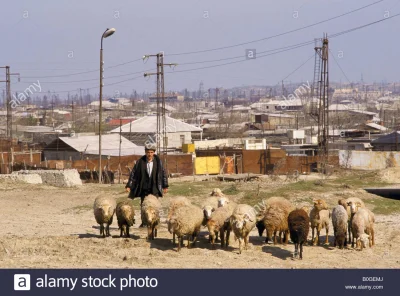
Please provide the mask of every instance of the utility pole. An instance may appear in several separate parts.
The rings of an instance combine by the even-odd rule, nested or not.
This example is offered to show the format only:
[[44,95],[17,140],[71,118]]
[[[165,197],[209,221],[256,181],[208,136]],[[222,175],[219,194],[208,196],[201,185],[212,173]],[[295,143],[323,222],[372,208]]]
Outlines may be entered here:
[[74,101],[72,101],[72,127],[75,132],[75,114],[74,105]]
[[319,55],[321,59],[322,65],[320,77],[320,86],[318,126],[318,134],[320,150],[321,150],[324,162],[328,160],[328,155],[329,151],[328,147],[329,137],[329,77],[328,66],[329,50],[328,43],[329,43],[326,33],[323,39],[322,47],[318,47],[315,49]]
[[119,175],[119,179],[118,183],[120,184],[121,178],[121,153],[122,137],[122,120],[120,117],[120,128],[119,137],[120,135],[119,140],[119,163],[118,168],[119,172],[118,177]]
[[215,111],[217,111],[218,97],[219,92],[219,88],[216,88],[215,91],[215,109],[214,107]]
[[163,58],[164,60],[164,54],[161,52],[156,54],[150,55],[145,55],[142,59],[147,59],[150,57],[156,57],[157,61],[157,73],[144,73],[144,77],[156,75],[157,79],[157,105],[156,103],[157,120],[156,139],[157,153],[161,153],[161,149],[160,144],[162,137],[163,147],[163,159],[165,170],[168,173],[167,156],[167,150],[168,146],[166,132],[167,127],[166,123],[165,104],[165,98],[164,75],[164,66],[177,66],[177,63],[171,63],[165,64]]
[[11,86],[10,88],[11,82],[11,78],[10,76],[14,75],[18,75],[18,80],[20,80],[19,73],[10,73],[10,66],[2,66],[4,67],[0,67],[1,68],[6,69],[6,80],[4,81],[0,81],[1,82],[5,82],[6,84],[6,100],[7,120],[7,129],[6,136],[12,140],[12,123],[11,94]]

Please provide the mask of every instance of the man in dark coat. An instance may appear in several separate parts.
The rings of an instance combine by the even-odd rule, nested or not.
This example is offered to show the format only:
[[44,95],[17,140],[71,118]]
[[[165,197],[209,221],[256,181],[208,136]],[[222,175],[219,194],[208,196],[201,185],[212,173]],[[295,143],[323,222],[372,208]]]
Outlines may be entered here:
[[[125,187],[127,192],[129,192],[129,198],[133,199],[137,197],[141,197],[141,207],[145,197],[150,194],[159,197],[161,197],[168,192],[168,179],[160,158],[155,153],[155,147],[145,145],[145,155],[138,160],[132,170],[128,181]],[[143,222],[140,227],[144,226]]]

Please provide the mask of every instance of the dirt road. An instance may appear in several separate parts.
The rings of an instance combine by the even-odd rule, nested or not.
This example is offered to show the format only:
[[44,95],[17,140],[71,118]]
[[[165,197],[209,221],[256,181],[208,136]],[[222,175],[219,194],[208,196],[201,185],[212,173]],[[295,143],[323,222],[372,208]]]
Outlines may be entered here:
[[[292,259],[293,245],[266,245],[263,238],[259,238],[255,229],[251,234],[250,249],[238,255],[238,242],[232,240],[230,250],[211,250],[207,238],[207,233],[204,228],[198,245],[192,249],[183,248],[179,254],[172,245],[171,236],[167,231],[165,223],[160,226],[158,238],[150,243],[145,240],[147,229],[139,229],[140,214],[132,232],[133,237],[129,239],[119,237],[116,220],[111,228],[112,237],[104,239],[98,237],[99,231],[93,216],[92,205],[95,198],[99,196],[111,196],[116,199],[126,196],[121,185],[101,185],[87,184],[79,188],[67,189],[33,185],[0,184],[0,217],[3,226],[0,230],[0,268],[7,268],[400,268],[400,214],[376,215],[376,246],[372,249],[366,249],[361,252],[351,249],[339,250],[331,246],[305,247],[303,261]],[[168,204],[168,196],[162,200],[164,207]],[[331,230],[329,239],[332,244],[333,239]]]

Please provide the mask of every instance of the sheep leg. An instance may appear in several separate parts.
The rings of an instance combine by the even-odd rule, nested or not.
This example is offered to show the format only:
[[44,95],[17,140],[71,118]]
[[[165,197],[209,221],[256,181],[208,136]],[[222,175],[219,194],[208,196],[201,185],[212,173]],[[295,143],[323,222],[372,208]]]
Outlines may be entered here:
[[154,232],[154,237],[157,237],[157,227],[156,225]]
[[243,253],[242,252],[242,240],[244,239],[240,238],[239,239],[239,254]]
[[316,241],[314,239],[314,231],[315,227],[312,227],[312,240],[311,241],[312,245],[315,245]]
[[152,233],[152,229],[151,225],[147,225],[148,234],[147,239],[147,240],[151,240]]
[[303,253],[303,243],[300,243],[300,259],[303,259],[302,255]]
[[119,225],[120,231],[120,237],[124,236],[123,235],[123,226],[121,225]]
[[224,246],[224,231],[222,228],[220,231],[221,248],[225,247]]
[[370,236],[372,240],[372,245],[370,246],[374,246],[375,245],[374,238],[374,229],[372,226],[371,231],[371,232]]
[[328,237],[329,230],[329,226],[327,224],[326,226],[326,235],[325,244],[329,244]]
[[193,234],[192,246],[195,246],[196,242],[198,238],[199,232],[200,234],[200,229],[196,229],[194,233]]
[[210,233],[210,237],[211,241],[212,249],[215,249],[215,234],[212,230]]
[[334,241],[333,245],[335,248],[337,244],[336,237],[336,229],[334,226],[333,230],[334,234]]
[[129,225],[127,225],[126,228],[126,234],[127,238],[130,238],[129,227]]
[[285,241],[284,239],[284,245],[288,244],[289,236],[289,231],[285,231],[284,233],[284,237]]
[[190,242],[190,238],[192,237],[188,236],[187,237],[187,248],[190,248],[191,247]]
[[293,256],[295,258],[297,258],[298,254],[298,243],[295,243],[295,250]]
[[249,234],[248,234],[244,237],[245,249],[246,251],[248,248],[249,238]]
[[102,224],[100,224],[100,236],[103,236],[104,239],[105,236],[104,229],[104,225]]
[[225,247],[228,248],[229,244],[230,231],[228,228],[226,235],[225,243]]
[[348,241],[351,242],[352,241],[351,234],[352,234],[351,229],[351,223],[349,219],[348,224]]
[[106,235],[107,237],[110,236],[110,232],[109,231],[110,224],[107,224],[106,227]]
[[181,249],[181,245],[183,238],[182,238],[178,236],[178,251],[179,253]]
[[320,229],[318,226],[317,231],[317,233],[316,237],[317,245],[320,245],[320,239],[319,241],[320,235]]
[[277,243],[277,239],[276,235],[277,231],[274,231],[274,240],[273,241],[275,246]]

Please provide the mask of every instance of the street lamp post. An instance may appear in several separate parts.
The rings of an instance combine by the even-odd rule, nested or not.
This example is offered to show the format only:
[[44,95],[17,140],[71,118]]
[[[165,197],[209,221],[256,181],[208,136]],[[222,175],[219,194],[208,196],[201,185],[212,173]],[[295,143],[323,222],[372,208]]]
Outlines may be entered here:
[[102,97],[103,77],[103,70],[104,72],[103,63],[104,65],[103,58],[103,38],[106,38],[114,34],[115,30],[114,28],[108,29],[108,27],[102,35],[101,39],[100,60],[100,83],[99,104],[99,183],[102,183],[102,168],[101,159],[102,155],[101,146],[101,140],[102,126],[101,128],[102,120]]

